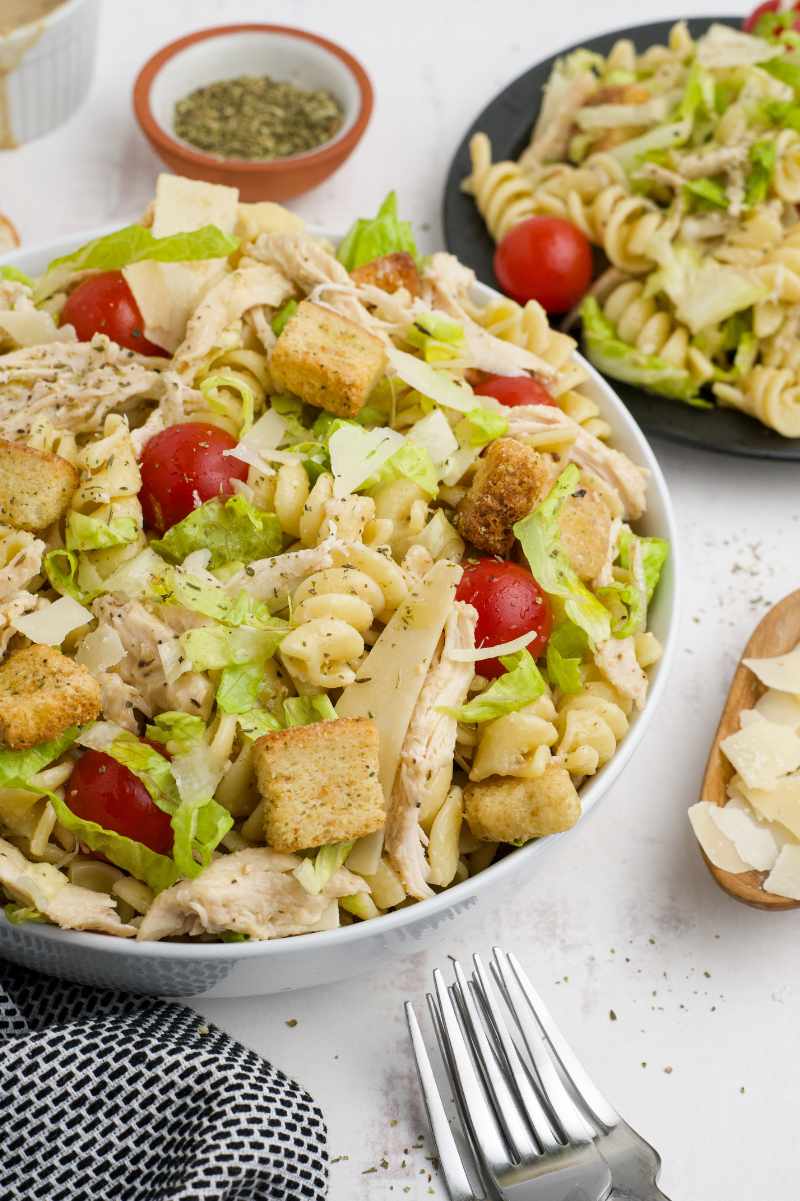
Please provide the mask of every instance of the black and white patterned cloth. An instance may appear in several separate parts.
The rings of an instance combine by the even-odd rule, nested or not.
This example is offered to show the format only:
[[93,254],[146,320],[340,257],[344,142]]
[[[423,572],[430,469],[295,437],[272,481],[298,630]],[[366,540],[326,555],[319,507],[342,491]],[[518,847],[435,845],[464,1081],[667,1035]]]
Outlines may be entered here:
[[319,1201],[326,1196],[328,1162],[324,1119],[314,1100],[287,1076],[186,1008],[163,1001],[64,983],[0,962],[0,1196],[3,1201]]

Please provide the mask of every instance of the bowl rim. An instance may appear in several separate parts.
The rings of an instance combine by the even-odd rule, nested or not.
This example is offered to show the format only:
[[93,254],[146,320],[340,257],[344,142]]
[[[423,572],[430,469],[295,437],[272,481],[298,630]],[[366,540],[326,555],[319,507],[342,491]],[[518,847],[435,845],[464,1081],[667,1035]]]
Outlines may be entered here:
[[[384,938],[424,917],[426,921],[445,918],[448,911],[474,903],[490,881],[499,884],[550,847],[565,840],[593,816],[636,751],[657,712],[675,656],[680,625],[681,566],[677,524],[669,488],[655,454],[638,424],[609,384],[577,350],[573,354],[636,445],[638,462],[649,470],[652,489],[664,509],[665,528],[658,532],[669,540],[669,605],[663,653],[644,706],[615,755],[582,791],[583,813],[573,828],[514,849],[475,876],[444,889],[431,898],[349,926],[273,940],[226,943],[183,943],[143,941],[31,923],[22,927],[28,940],[63,943],[67,946],[107,956],[134,956],[145,959],[228,962],[326,951],[370,937]],[[119,221],[80,233],[62,235],[58,240],[16,250],[0,258],[0,263],[14,265],[39,256],[68,254],[69,248],[121,228]],[[497,290],[476,280],[475,291],[487,300],[502,298]],[[312,235],[338,241],[342,235],[310,223],[308,229]],[[0,908],[0,924],[12,925]]]
[[[237,174],[277,176],[294,167],[321,167],[336,159],[341,152],[352,150],[361,138],[371,117],[374,105],[374,92],[369,76],[360,62],[342,46],[318,34],[292,26],[253,22],[213,26],[192,32],[168,43],[149,58],[140,70],[133,85],[133,107],[138,122],[149,140],[156,143],[162,151],[200,168],[213,167],[216,171]],[[355,80],[359,92],[360,104],[353,124],[317,149],[275,159],[262,161],[223,157],[206,153],[170,135],[155,117],[150,104],[150,95],[154,81],[166,63],[190,46],[202,41],[247,32],[255,32],[287,35],[317,45],[343,63]]]

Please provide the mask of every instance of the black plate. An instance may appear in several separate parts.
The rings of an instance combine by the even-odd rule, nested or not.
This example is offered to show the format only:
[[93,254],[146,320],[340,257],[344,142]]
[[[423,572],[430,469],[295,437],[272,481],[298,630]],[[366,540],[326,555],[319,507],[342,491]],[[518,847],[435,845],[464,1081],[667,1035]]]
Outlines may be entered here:
[[[541,92],[557,58],[581,46],[606,55],[616,40],[622,37],[630,38],[640,52],[653,44],[665,44],[673,21],[666,21],[632,27],[581,41],[528,70],[499,93],[471,124],[455,155],[449,171],[444,198],[443,218],[447,249],[475,270],[480,281],[497,288],[492,266],[494,246],[471,197],[460,191],[461,180],[471,172],[468,143],[474,132],[482,130],[491,138],[494,160],[517,159],[526,146],[540,105]],[[609,378],[610,383],[643,429],[655,435],[715,452],[752,457],[800,461],[800,439],[786,439],[743,414],[731,409],[700,410],[653,396],[633,386]],[[703,34],[715,20],[740,27],[741,18],[733,17],[696,18],[687,22],[694,37]]]

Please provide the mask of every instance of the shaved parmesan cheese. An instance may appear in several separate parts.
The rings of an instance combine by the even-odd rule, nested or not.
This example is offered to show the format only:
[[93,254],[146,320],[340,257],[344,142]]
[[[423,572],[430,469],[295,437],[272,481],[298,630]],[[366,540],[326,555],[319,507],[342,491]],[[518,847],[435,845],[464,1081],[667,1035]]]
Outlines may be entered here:
[[719,869],[737,874],[749,870],[749,866],[739,855],[733,843],[721,830],[713,819],[712,812],[719,807],[710,802],[702,801],[689,808],[688,814],[691,826],[702,849],[712,864]]
[[414,425],[408,432],[409,441],[427,450],[434,465],[438,466],[443,463],[458,449],[459,443],[445,415],[439,410],[435,410]]
[[764,890],[779,896],[800,900],[800,845],[792,844],[783,848],[771,873],[764,882],[763,886]]
[[477,404],[473,391],[466,382],[461,385],[441,370],[437,370],[422,360],[390,346],[387,351],[389,363],[401,380],[409,386],[444,407],[466,413],[475,408]]
[[76,661],[94,673],[103,672],[116,665],[124,658],[126,653],[122,642],[118,634],[110,625],[102,623],[82,640],[76,654]]
[[794,650],[785,655],[760,659],[744,659],[744,663],[766,687],[784,692],[800,694],[800,644]]
[[158,653],[163,668],[166,684],[174,684],[183,674],[191,669],[191,665],[184,655],[178,637],[158,643]]
[[480,456],[483,448],[479,446],[464,446],[457,449],[442,466],[442,482],[447,486],[452,486],[458,483],[467,470]]
[[741,798],[733,798],[724,807],[714,805],[710,816],[719,829],[733,844],[739,856],[753,868],[760,870],[770,870],[774,865],[783,846],[792,840],[788,832],[773,824],[759,822],[749,805]]
[[720,742],[720,748],[742,778],[747,787],[769,790],[776,786],[780,778],[800,767],[800,739],[794,731],[785,726],[768,721],[759,715],[758,719],[747,724],[739,731]]
[[87,748],[104,752],[119,736],[130,737],[130,732],[113,722],[107,721],[98,721],[80,733],[76,739],[76,743]]
[[773,723],[786,725],[800,732],[800,699],[783,692],[769,690],[758,700],[754,711]]
[[473,648],[452,648],[447,653],[447,658],[460,662],[477,662],[489,659],[513,654],[524,649],[538,636],[536,630],[532,630],[508,642],[489,647]]
[[280,462],[292,462],[299,461],[299,455],[277,450],[287,433],[287,422],[275,409],[268,409],[254,424],[236,446],[223,452],[224,456],[234,457],[266,475],[274,474],[274,470],[269,464],[269,460]]
[[369,431],[355,425],[348,425],[336,430],[329,440],[330,461],[334,478],[333,493],[335,498],[344,498],[359,488],[369,479],[377,474],[380,469],[405,442],[404,436],[387,427],[379,427]]
[[12,618],[11,625],[35,643],[52,646],[60,646],[69,633],[85,625],[93,620],[93,613],[70,596],[62,596],[55,602],[47,604],[31,613]]
[[778,822],[789,830],[796,838],[800,839],[800,775],[790,775],[781,780],[772,790],[742,788],[744,795],[757,814],[768,821]]
[[14,310],[0,310],[0,330],[4,330],[17,345],[21,348],[55,342],[73,342],[77,339],[73,325],[58,326],[50,313],[45,310],[31,307]]
[[700,66],[715,69],[747,66],[770,60],[777,56],[778,47],[762,38],[752,36],[732,27],[714,23],[709,30],[697,43],[696,60]]

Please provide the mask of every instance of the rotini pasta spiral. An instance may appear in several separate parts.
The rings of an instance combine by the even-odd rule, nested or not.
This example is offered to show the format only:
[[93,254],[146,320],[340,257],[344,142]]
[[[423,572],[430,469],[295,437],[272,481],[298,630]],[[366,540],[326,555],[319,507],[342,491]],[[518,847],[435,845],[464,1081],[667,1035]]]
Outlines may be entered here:
[[45,548],[44,542],[36,538],[31,533],[0,524],[0,601],[7,601],[14,597],[16,593],[25,588],[39,573]]
[[262,351],[243,346],[218,353],[202,365],[195,378],[195,386],[199,391],[200,400],[191,392],[185,405],[187,418],[194,420],[206,420],[224,429],[237,438],[263,409],[270,380],[266,357]]
[[542,776],[551,759],[551,749],[558,740],[555,705],[549,695],[544,695],[536,701],[519,710],[487,723],[481,728],[469,775],[471,781],[481,781],[493,775],[510,776],[530,779]]
[[371,498],[363,496],[333,497],[333,478],[327,473],[321,474],[311,488],[305,468],[299,462],[281,465],[277,474],[272,505],[285,533],[298,539],[302,546],[311,547],[333,534],[345,541],[360,541],[367,526],[375,518],[375,503]]
[[800,202],[800,134],[792,129],[783,129],[778,132],[775,140],[776,158],[772,181],[772,189],[779,199],[786,203],[794,205]]
[[411,545],[417,541],[428,520],[429,506],[427,494],[411,480],[400,478],[377,487],[372,494],[375,516],[366,527],[366,541],[371,545],[389,545],[396,560],[402,559]]
[[715,371],[714,365],[702,351],[692,344],[690,331],[678,322],[670,312],[653,297],[647,295],[645,284],[636,278],[617,285],[603,303],[603,311],[612,323],[620,340],[649,356],[656,356],[663,361],[688,372],[699,386],[713,378]]
[[80,481],[71,503],[72,512],[86,516],[108,527],[122,518],[132,525],[133,536],[121,544],[84,552],[101,578],[105,578],[122,563],[134,557],[145,544],[142,509],[138,497],[141,484],[141,477],[127,421],[119,415],[111,414],[105,419],[103,435],[80,450],[78,463],[81,473]]
[[476,133],[470,142],[470,152],[472,172],[462,185],[464,190],[474,195],[479,210],[494,240],[498,241],[516,224],[535,213],[533,189],[529,180],[517,164],[510,161],[492,162],[491,142],[484,133]]
[[644,196],[631,194],[626,186],[613,182],[600,189],[591,201],[586,201],[576,190],[567,194],[565,216],[581,229],[591,241],[602,248],[613,265],[631,274],[641,274],[652,269],[654,262],[651,252],[652,242],[656,234],[676,228],[673,214],[664,212]]
[[555,369],[557,377],[548,385],[556,398],[579,385],[586,377],[586,372],[574,356],[577,344],[573,338],[552,328],[549,324],[545,311],[539,303],[532,300],[521,306],[509,298],[486,306],[475,306],[470,314],[494,336],[529,350]]
[[718,382],[712,388],[721,406],[736,408],[754,417],[786,437],[800,437],[800,377],[795,369],[757,365],[744,378],[738,386]]
[[609,683],[598,680],[589,680],[581,693],[564,697],[558,707],[557,727],[559,735],[556,752],[572,776],[582,777],[595,774],[613,755],[619,742],[627,732],[630,704]]
[[72,432],[54,427],[46,418],[38,418],[33,422],[27,442],[30,447],[41,451],[58,455],[74,465],[78,465],[79,451],[75,436]]

